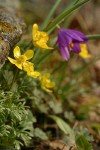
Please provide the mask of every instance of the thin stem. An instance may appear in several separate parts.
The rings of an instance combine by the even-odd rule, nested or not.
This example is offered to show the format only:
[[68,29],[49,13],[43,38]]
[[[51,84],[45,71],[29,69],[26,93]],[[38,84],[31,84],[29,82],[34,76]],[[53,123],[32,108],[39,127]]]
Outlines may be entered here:
[[100,34],[95,34],[97,35],[87,35],[88,39],[91,40],[100,40]]
[[76,0],[74,3],[74,5],[78,3],[80,0]]
[[35,61],[40,52],[40,48],[36,48],[35,50],[35,54],[32,60]]
[[39,66],[51,53],[52,55],[51,51],[48,51],[38,60],[37,65]]
[[[41,63],[43,63],[46,58],[47,60],[47,56],[48,58],[52,53],[52,51],[48,50],[36,63],[38,67]],[[56,46],[54,51],[57,51],[58,45],[57,48]]]

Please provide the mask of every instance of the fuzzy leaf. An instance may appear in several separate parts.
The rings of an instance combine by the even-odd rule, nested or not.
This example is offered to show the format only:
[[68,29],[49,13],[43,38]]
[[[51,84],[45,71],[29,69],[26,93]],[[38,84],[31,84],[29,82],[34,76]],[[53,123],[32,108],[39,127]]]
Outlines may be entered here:
[[73,140],[75,140],[75,133],[74,132],[66,122],[60,118],[56,116],[51,115],[50,118],[52,118],[57,124],[60,129]]
[[87,140],[84,136],[80,135],[77,139],[76,142],[78,150],[93,150],[92,146]]
[[48,138],[46,134],[45,135],[45,131],[44,133],[41,129],[37,128],[35,128],[34,131],[34,136],[37,137],[38,137],[43,140],[48,140]]

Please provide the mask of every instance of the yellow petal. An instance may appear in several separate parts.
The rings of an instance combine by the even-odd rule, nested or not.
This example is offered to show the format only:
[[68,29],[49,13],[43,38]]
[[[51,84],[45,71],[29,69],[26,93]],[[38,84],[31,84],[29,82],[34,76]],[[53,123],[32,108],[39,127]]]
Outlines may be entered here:
[[38,78],[36,77],[40,76],[40,73],[36,71],[34,71],[34,64],[30,62],[26,62],[24,63],[23,64],[23,70],[27,72],[27,75],[33,77],[34,78]]
[[36,24],[33,25],[32,35],[34,36],[38,30],[38,25]]
[[45,49],[54,49],[52,48],[47,45],[47,41],[48,43],[49,38],[48,34],[46,32],[38,31],[38,26],[39,25],[35,24],[33,26],[33,32],[32,30],[33,38],[33,42],[34,46],[35,46]]
[[40,32],[41,34],[40,35],[42,40],[42,37],[44,41],[47,42],[49,39],[49,37],[47,33],[45,32]]
[[48,89],[44,86],[42,86],[42,89],[49,93],[52,93],[52,90],[50,89]]
[[82,51],[78,54],[83,58],[91,58],[91,56],[88,52],[86,44],[80,44],[81,50]]
[[34,71],[34,67],[33,69],[34,65],[34,64],[30,62],[26,62],[24,63],[23,64],[23,70],[27,72],[29,74]]
[[23,54],[26,56],[27,60],[28,60],[32,58],[34,54],[33,50],[28,50]]
[[40,40],[38,41],[34,44],[41,48],[46,49],[53,49],[53,48],[48,46],[44,41],[45,40]]
[[18,62],[22,63],[26,62],[27,58],[25,55],[20,55],[18,59],[15,60],[20,61]]
[[34,78],[36,78],[40,76],[40,72],[34,71],[29,73],[28,71],[28,75]]
[[9,57],[8,56],[8,60],[13,64],[17,63],[16,62],[16,60]]
[[55,86],[55,82],[51,82],[50,80],[46,83],[46,87],[49,88],[53,88]]
[[41,86],[44,90],[48,92],[52,92],[51,88],[52,88],[55,86],[55,82],[51,82],[49,78],[51,76],[49,75],[51,74],[47,73],[43,75],[41,73],[39,80],[40,78]]
[[22,64],[17,61],[15,65],[20,69],[22,70]]
[[17,66],[18,68],[22,70],[22,64],[20,62],[9,57],[8,56],[9,61],[13,64]]
[[19,58],[20,54],[21,56],[20,49],[17,45],[14,49],[14,56],[15,58]]

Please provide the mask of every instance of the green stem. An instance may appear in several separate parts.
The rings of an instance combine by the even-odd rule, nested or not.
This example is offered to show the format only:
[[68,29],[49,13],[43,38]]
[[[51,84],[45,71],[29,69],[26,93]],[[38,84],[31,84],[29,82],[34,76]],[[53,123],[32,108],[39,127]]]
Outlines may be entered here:
[[46,58],[51,54],[52,54],[51,51],[47,51],[38,61],[39,62],[36,62],[38,66],[42,63],[43,63]]
[[76,0],[74,3],[74,5],[78,3],[80,0]]
[[[52,51],[50,50],[48,50],[36,63],[38,67],[41,63],[43,63],[45,59],[46,61],[47,57],[49,57],[52,53]],[[57,51],[58,50],[58,46],[57,46],[54,51]]]
[[36,48],[35,50],[35,54],[32,60],[35,61],[40,52],[40,48]]
[[18,73],[18,67],[17,69],[14,76],[11,84],[9,88],[11,90],[12,87],[15,81],[17,73]]
[[88,39],[91,40],[100,40],[100,34],[95,34],[97,35],[87,35]]

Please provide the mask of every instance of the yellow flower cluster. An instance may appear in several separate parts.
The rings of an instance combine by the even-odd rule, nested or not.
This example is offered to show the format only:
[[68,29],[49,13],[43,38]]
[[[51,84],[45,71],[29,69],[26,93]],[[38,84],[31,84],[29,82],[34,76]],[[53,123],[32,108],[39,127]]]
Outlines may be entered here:
[[[9,57],[8,58],[11,63],[15,65],[20,69],[25,71],[26,73],[27,71],[27,75],[32,77],[35,78],[39,77],[39,78],[41,85],[42,89],[43,89],[48,92],[52,92],[52,89],[55,85],[55,83],[50,81],[49,76],[50,78],[50,74],[43,74],[39,72],[34,70],[34,64],[28,61],[30,59],[34,56],[34,54],[33,50],[27,50],[22,56],[20,50],[20,49],[17,45],[14,49],[13,54],[14,52],[14,58],[16,59],[13,59]],[[54,49],[50,47],[47,44],[47,43],[49,39],[49,37],[47,33],[46,32],[42,32],[38,30],[38,26],[39,25],[35,24],[33,26],[32,37],[33,35],[33,42],[34,46],[45,49]]]

